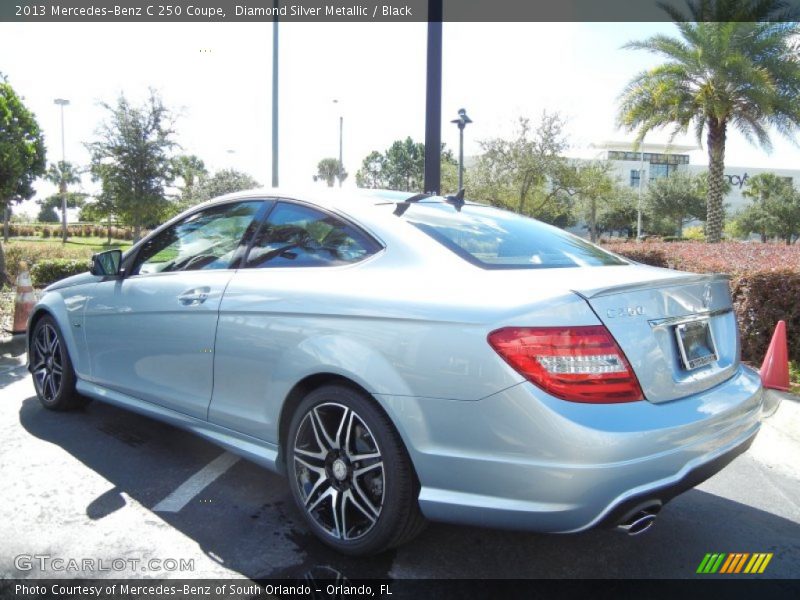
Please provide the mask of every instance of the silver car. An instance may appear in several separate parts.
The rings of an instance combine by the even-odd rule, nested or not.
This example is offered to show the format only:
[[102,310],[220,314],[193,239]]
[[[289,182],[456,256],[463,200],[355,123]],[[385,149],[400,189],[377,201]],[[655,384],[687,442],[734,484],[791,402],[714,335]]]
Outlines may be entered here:
[[64,411],[98,399],[192,431],[288,478],[291,492],[310,529],[331,547],[352,555],[374,553],[412,539],[429,520],[547,532],[576,532],[602,525],[619,526],[633,534],[646,530],[666,501],[712,475],[749,446],[761,426],[762,388],[758,374],[740,363],[738,336],[727,280],[639,265],[539,221],[459,198],[376,191],[290,193],[268,190],[232,194],[196,207],[164,224],[123,255],[114,250],[95,256],[92,271],[49,286],[30,319],[29,366],[39,398],[46,408]]

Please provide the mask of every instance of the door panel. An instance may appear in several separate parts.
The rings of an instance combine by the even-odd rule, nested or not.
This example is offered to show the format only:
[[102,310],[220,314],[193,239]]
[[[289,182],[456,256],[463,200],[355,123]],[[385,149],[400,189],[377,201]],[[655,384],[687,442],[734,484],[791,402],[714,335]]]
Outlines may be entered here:
[[86,305],[85,332],[90,361],[90,379],[103,386],[202,419],[206,418],[214,382],[213,375],[214,346],[221,298],[245,250],[269,204],[261,200],[247,200],[212,206],[195,212],[156,233],[142,243],[135,256],[125,258],[127,277],[98,283]]
[[[233,272],[225,270],[166,273],[98,283],[86,309],[85,332],[90,354],[91,379],[100,385],[201,418],[205,419],[213,383],[213,352],[220,301],[224,290]],[[195,298],[187,302],[187,295]]]

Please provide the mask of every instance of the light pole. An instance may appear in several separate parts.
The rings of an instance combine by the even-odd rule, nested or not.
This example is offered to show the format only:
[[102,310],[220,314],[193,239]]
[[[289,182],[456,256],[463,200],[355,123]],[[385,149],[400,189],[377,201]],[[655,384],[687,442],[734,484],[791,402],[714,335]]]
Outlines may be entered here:
[[61,137],[62,155],[60,173],[60,191],[62,202],[62,243],[66,243],[67,237],[67,203],[65,173],[64,170],[66,166],[65,155],[65,139],[64,116],[64,107],[70,104],[69,100],[61,98],[54,99],[54,104],[60,105],[61,121]]
[[643,180],[645,175],[644,164],[644,158],[643,139],[642,141],[642,145],[640,149],[640,158],[639,181],[638,192],[637,215],[637,241],[642,241],[642,200]]
[[272,187],[278,187],[279,183],[279,91],[279,41],[278,18],[278,0],[274,0],[275,16],[273,22],[273,41],[272,64],[272,167],[271,171],[272,181]]
[[465,109],[461,108],[458,112],[459,117],[450,122],[456,124],[459,130],[459,151],[458,174],[458,192],[463,188],[463,172],[464,156],[463,152],[464,132],[466,125],[473,122],[467,115]]
[[[343,161],[343,116],[340,110],[339,121],[339,154],[338,173],[339,187],[343,186],[342,185]],[[339,103],[339,99],[334,99],[333,101],[334,105]]]

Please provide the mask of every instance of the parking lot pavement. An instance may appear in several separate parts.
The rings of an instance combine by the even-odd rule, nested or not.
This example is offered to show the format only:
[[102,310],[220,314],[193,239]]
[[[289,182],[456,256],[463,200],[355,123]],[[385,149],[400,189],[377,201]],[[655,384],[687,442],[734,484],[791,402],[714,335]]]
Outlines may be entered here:
[[[181,430],[96,402],[76,413],[54,413],[43,409],[36,400],[30,379],[21,363],[23,349],[0,346],[0,507],[0,577],[193,577],[302,578],[311,575],[356,579],[367,578],[692,577],[707,552],[771,552],[775,555],[762,577],[799,578],[800,570],[800,402],[785,399],[774,416],[767,420],[752,449],[710,480],[667,505],[652,530],[636,538],[603,529],[574,535],[545,535],[433,524],[414,542],[381,556],[353,560],[333,553],[311,536],[293,505],[285,480]],[[79,570],[34,556],[80,561]]]

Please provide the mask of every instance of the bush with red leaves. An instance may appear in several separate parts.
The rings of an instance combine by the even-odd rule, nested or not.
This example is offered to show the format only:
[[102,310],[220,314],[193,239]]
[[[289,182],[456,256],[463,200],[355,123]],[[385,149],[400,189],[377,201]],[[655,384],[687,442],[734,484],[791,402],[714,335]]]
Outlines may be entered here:
[[786,320],[790,360],[800,361],[800,246],[768,243],[732,242],[709,244],[698,242],[624,242],[604,244],[610,250],[640,263],[700,273],[728,273],[731,277],[730,286],[741,335],[743,360],[761,365],[777,321]]

